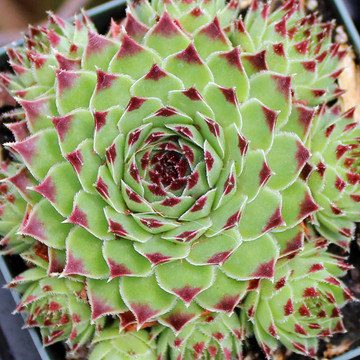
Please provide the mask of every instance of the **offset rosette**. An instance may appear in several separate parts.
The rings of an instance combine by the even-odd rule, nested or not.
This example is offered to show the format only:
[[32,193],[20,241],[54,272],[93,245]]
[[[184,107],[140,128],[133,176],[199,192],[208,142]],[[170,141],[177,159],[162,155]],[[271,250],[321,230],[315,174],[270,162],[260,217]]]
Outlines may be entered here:
[[347,53],[340,49],[340,44],[333,44],[331,40],[334,26],[333,22],[321,23],[315,14],[304,15],[299,0],[287,0],[284,5],[270,14],[269,3],[264,4],[260,1],[254,0],[243,20],[239,19],[234,20],[230,37],[234,45],[240,45],[243,51],[244,65],[248,74],[254,73],[265,70],[270,70],[292,76],[292,85],[294,92],[294,98],[312,106],[331,100],[340,96],[344,91],[338,87],[335,81],[343,71],[339,69],[340,62]]
[[328,112],[324,105],[320,109],[312,130],[313,136],[311,144],[312,156],[309,162],[311,171],[308,182],[317,203],[321,206],[322,210],[313,215],[312,222],[318,231],[328,240],[348,250],[350,242],[354,234],[355,228],[355,221],[359,221],[360,201],[360,195],[359,150],[360,128],[354,117],[354,108],[340,115],[340,108],[336,105]]
[[[86,300],[86,292],[84,284],[81,280],[74,281],[69,279],[61,278],[49,278],[46,272],[46,269],[40,266],[35,266],[22,273],[11,281],[8,285],[8,287],[14,288],[23,294],[20,302],[15,311],[24,311],[27,315],[26,327],[39,327],[42,336],[43,344],[47,346],[60,341],[66,342],[71,352],[75,353],[80,347],[85,345],[93,336],[95,332],[95,327],[99,332],[105,324],[103,320],[96,321],[96,323],[90,324],[91,310]],[[36,265],[44,265],[44,260],[37,258]]]
[[38,198],[38,194],[32,192],[26,189],[27,185],[33,185],[33,179],[27,169],[16,163],[10,163],[2,162],[0,165],[0,176],[1,180],[0,189],[0,212],[1,216],[0,225],[0,234],[3,236],[0,243],[2,247],[0,253],[6,255],[22,253],[31,247],[35,242],[33,238],[19,235],[18,232],[24,217],[31,209],[31,203]]
[[172,360],[199,359],[224,359],[229,360],[242,358],[242,342],[248,330],[246,322],[241,323],[237,314],[233,313],[231,316],[213,313],[205,314],[195,322],[187,326],[179,333],[174,334],[171,330],[160,325],[155,326],[151,330],[151,335],[154,337],[158,336],[157,343],[157,352],[159,360],[171,359]]
[[353,299],[353,295],[339,279],[350,267],[338,257],[325,252],[327,243],[324,239],[319,238],[310,243],[306,243],[304,250],[293,259],[281,259],[276,266],[274,282],[263,280],[259,289],[249,294],[244,305],[244,309],[254,326],[254,333],[265,354],[270,359],[279,342],[295,352],[311,357],[316,358],[318,338],[331,336],[336,333],[345,331],[342,320],[340,308]]
[[138,359],[139,360],[158,360],[156,353],[156,345],[154,340],[146,330],[140,330],[136,332],[119,333],[118,322],[114,322],[111,326],[96,334],[92,342],[93,348],[89,356],[88,360],[105,360],[109,359],[124,360]]

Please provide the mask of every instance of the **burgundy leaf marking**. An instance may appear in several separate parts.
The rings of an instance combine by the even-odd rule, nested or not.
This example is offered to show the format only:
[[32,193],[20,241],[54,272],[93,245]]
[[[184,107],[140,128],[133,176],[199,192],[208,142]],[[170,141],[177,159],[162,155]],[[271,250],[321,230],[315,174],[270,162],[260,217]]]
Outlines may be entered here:
[[69,114],[71,115],[67,115],[60,117],[56,117],[52,118],[52,121],[56,129],[62,143],[64,141],[66,136],[68,132],[71,127],[71,123],[73,118],[73,115]]
[[265,117],[265,119],[270,131],[273,132],[275,127],[276,122],[278,115],[276,112],[264,106],[262,106],[262,110]]
[[[26,168],[22,168],[19,172],[14,175],[14,176],[7,178],[7,181],[14,185],[21,192],[27,194],[28,192],[27,187],[31,185],[31,181],[30,179],[28,170]],[[8,186],[5,184],[1,184],[0,187],[0,191],[4,193],[5,194],[7,194],[8,190]],[[35,190],[36,192],[36,189],[39,185],[33,189]]]
[[107,199],[110,197],[109,194],[108,187],[107,185],[101,177],[98,178],[98,179],[95,187],[97,191],[98,191],[101,196]]
[[270,261],[260,264],[256,270],[251,275],[252,277],[261,278],[272,278],[274,274],[275,260],[276,259],[271,259]]
[[110,164],[114,164],[117,155],[116,148],[115,144],[114,143],[110,145],[106,151],[106,157],[108,161]]
[[265,184],[267,182],[271,175],[271,170],[268,166],[268,165],[264,160],[263,165],[263,166],[259,174],[259,186],[261,186]]
[[97,132],[104,126],[106,125],[106,118],[108,113],[107,111],[103,111],[101,112],[95,112],[94,115],[95,124],[95,128]]
[[129,112],[139,109],[142,105],[143,103],[147,101],[147,99],[143,98],[136,97],[132,97],[129,102],[129,103],[126,108],[126,111]]
[[202,289],[203,288],[199,287],[195,288],[188,285],[180,289],[173,289],[173,292],[176,294],[187,303],[190,303],[194,298]]
[[149,184],[148,187],[149,189],[154,195],[159,196],[166,196],[167,194],[167,193],[161,186],[154,184]]
[[154,34],[162,36],[168,38],[176,35],[180,35],[180,32],[178,28],[175,24],[174,22],[167,11],[165,10],[163,14],[160,18],[158,22],[153,31]]
[[241,214],[241,210],[236,211],[233,215],[228,218],[223,228],[225,230],[226,230],[233,227],[237,225],[240,220]]
[[186,314],[178,312],[179,313],[172,313],[167,317],[163,319],[177,332],[181,331],[181,330],[189,321],[195,317],[195,314]]
[[193,135],[192,133],[187,127],[181,126],[177,126],[173,128],[175,129],[174,130],[179,133],[179,134],[183,136],[191,139],[192,137],[193,139]]
[[46,99],[38,99],[36,100],[21,100],[20,103],[23,108],[26,112],[27,118],[30,122],[30,123],[35,124],[38,117],[42,116],[44,112],[48,105],[48,100]]
[[172,258],[169,256],[164,255],[158,252],[154,252],[156,253],[146,253],[145,255],[149,260],[149,261],[155,265],[156,265],[167,262],[168,261]]
[[56,200],[56,190],[55,186],[51,177],[49,176],[40,184],[33,188],[34,190],[35,191],[39,193],[50,201],[53,202],[57,201]]
[[158,228],[164,225],[161,221],[160,221],[153,219],[139,218],[140,222],[144,224],[146,226],[151,229],[152,228]]
[[110,74],[105,72],[100,69],[98,69],[97,72],[97,79],[96,90],[97,92],[110,88],[114,82],[115,81],[118,79],[118,76],[114,74]]
[[176,235],[176,240],[180,240],[181,241],[186,242],[190,241],[197,236],[198,232],[199,231],[194,230],[192,231],[186,231],[178,235]]
[[88,39],[88,43],[86,49],[86,56],[89,57],[94,54],[103,52],[107,46],[108,47],[113,46],[112,42],[106,38],[96,33],[92,32],[89,31]]
[[193,347],[194,350],[196,354],[202,354],[205,348],[205,343],[203,342],[198,342],[200,343],[196,343]]
[[157,111],[156,111],[155,115],[158,116],[170,117],[179,113],[174,109],[170,107],[167,106],[167,107],[162,108]]
[[139,44],[126,34],[124,34],[123,37],[121,47],[116,56],[117,59],[133,56],[145,50]]
[[248,143],[244,137],[242,135],[238,134],[238,146],[240,150],[241,155],[244,156],[246,154],[248,147],[249,144]]
[[308,336],[308,335],[304,328],[299,324],[295,324],[294,329],[295,332],[302,335]]
[[266,50],[264,50],[259,53],[252,55],[244,55],[243,58],[247,60],[257,72],[268,70],[268,68],[266,60]]
[[182,92],[183,94],[191,100],[194,101],[201,101],[202,99],[202,98],[199,92],[194,88],[189,88],[189,89]]
[[207,170],[210,171],[211,171],[212,168],[215,161],[212,155],[209,151],[205,151],[204,158]]
[[308,317],[312,315],[311,314],[308,308],[304,302],[298,310],[299,314],[304,317]]
[[176,58],[184,61],[188,63],[189,64],[195,64],[202,65],[203,63],[198,53],[195,48],[195,47],[192,42],[186,49],[176,55]]
[[312,287],[310,287],[305,289],[303,294],[302,297],[307,298],[313,297],[316,298],[320,296],[316,289]]
[[108,257],[107,261],[109,265],[110,272],[111,278],[115,278],[123,276],[127,276],[132,274],[132,271],[127,268],[124,264],[120,264],[109,258]]
[[291,78],[292,77],[287,76],[275,75],[271,75],[271,77],[274,81],[276,84],[276,86],[277,90],[285,96],[287,102],[288,102],[290,98]]
[[121,224],[118,223],[113,221],[114,220],[109,219],[108,221],[109,223],[110,231],[115,234],[126,237],[128,234],[128,233]]
[[145,79],[149,80],[158,81],[162,78],[167,76],[167,74],[156,64],[155,63],[147,74],[146,73]]
[[[26,120],[22,121],[20,121],[13,123],[9,123],[5,125],[10,129],[14,136],[17,142],[18,141],[22,141],[26,139],[30,134],[29,130],[27,126]],[[30,122],[29,116],[27,116],[27,120],[28,118]]]
[[75,150],[74,152],[70,153],[66,156],[67,159],[73,167],[77,173],[78,175],[79,173],[80,175],[83,164],[83,158],[81,153],[80,150]]
[[37,144],[38,138],[35,136],[23,141],[14,143],[11,143],[11,148],[12,148],[21,155],[21,156],[27,163],[31,164],[33,159],[37,152]]
[[312,92],[315,97],[322,97],[326,92],[325,90],[317,89],[313,89]]
[[302,219],[307,217],[312,213],[318,210],[319,210],[319,208],[317,204],[314,201],[311,196],[307,191],[303,200],[300,205],[300,210],[297,219]]
[[241,72],[245,71],[243,69],[243,67],[241,61],[240,55],[240,51],[236,46],[234,49],[226,53],[220,55],[221,57],[226,59],[229,65],[235,67]]
[[284,277],[280,279],[280,281],[279,279],[275,285],[275,289],[278,290],[285,286],[286,282],[286,278]]
[[248,283],[247,291],[257,290],[259,288],[261,281],[261,279],[251,279],[253,280],[249,280],[249,285]]
[[135,130],[129,134],[128,144],[129,146],[133,146],[139,139],[140,135],[142,131],[141,129],[137,129]]
[[231,88],[227,88],[219,87],[219,89],[223,94],[227,102],[228,102],[234,105],[235,107],[237,104],[237,99],[236,95],[235,90]]
[[209,118],[205,118],[204,120],[206,123],[210,131],[215,137],[219,137],[220,135],[220,128],[218,123],[213,120]]
[[302,65],[305,70],[309,72],[315,72],[316,68],[316,62],[314,61],[304,61],[300,63],[302,64]]
[[82,211],[78,205],[76,205],[68,219],[69,222],[86,228],[89,228],[88,221],[86,213]]
[[140,325],[144,324],[145,322],[157,314],[158,314],[159,311],[151,308],[148,304],[135,303],[131,303],[130,305],[132,310],[134,313]]
[[313,119],[315,114],[315,111],[312,109],[307,108],[303,106],[299,106],[297,107],[298,115],[298,121],[300,125],[304,128],[303,134],[305,135],[306,134]]
[[289,298],[287,302],[284,306],[284,312],[285,316],[288,316],[294,313],[294,309],[292,300],[290,299]]
[[171,198],[165,199],[165,200],[161,202],[161,205],[165,206],[172,207],[180,203],[181,201],[182,200],[176,197],[173,198]]
[[132,38],[140,39],[141,38],[147,33],[149,29],[143,24],[140,22],[129,12],[126,17],[126,22],[125,29],[127,34]]
[[25,224],[25,225],[21,230],[21,232],[25,234],[37,238],[35,239],[43,240],[47,240],[46,231],[43,224],[39,219],[37,219],[35,215],[32,215],[29,219]]
[[213,41],[220,41],[224,43],[227,43],[227,38],[223,31],[222,30],[218,17],[216,16],[212,22],[200,31],[200,34],[202,34],[208,37]]
[[55,56],[58,63],[60,69],[68,71],[76,70],[80,69],[81,61],[78,59],[73,59],[66,57],[59,53],[56,53]]
[[297,146],[297,150],[295,156],[295,158],[298,164],[297,168],[298,170],[302,168],[309,159],[310,158],[310,154],[309,150],[305,147],[303,145],[301,142],[298,141],[296,142]]
[[57,69],[56,70],[57,85],[59,90],[60,96],[63,96],[65,91],[72,88],[77,80],[79,79],[80,75],[80,74],[75,72]]
[[234,175],[232,172],[227,179],[224,185],[224,190],[223,188],[224,195],[228,195],[234,188],[235,186],[235,180]]
[[274,323],[270,323],[272,324],[270,325],[268,330],[271,335],[276,338],[278,337],[278,336],[275,325]]
[[263,233],[272,229],[276,227],[280,226],[284,224],[284,221],[281,215],[281,209],[282,208],[278,207],[268,221],[268,222],[262,232],[264,232]]
[[200,211],[205,207],[208,197],[204,195],[202,196],[196,200],[195,204],[191,207],[190,212],[195,212]]
[[238,304],[239,300],[239,295],[232,296],[230,295],[224,295],[218,303],[214,305],[214,307],[215,309],[229,313],[231,313],[234,309],[237,304]]
[[303,353],[304,354],[308,353],[306,351],[306,350],[305,346],[302,344],[295,342],[292,343],[292,344],[294,348]]
[[78,258],[75,258],[71,251],[69,251],[67,255],[67,262],[64,270],[65,274],[77,274],[84,275],[89,273],[85,270],[85,266],[83,260]]
[[285,57],[286,55],[283,43],[278,43],[280,44],[275,44],[273,45],[273,49],[274,53],[278,55],[278,56]]
[[310,41],[307,39],[303,41],[294,45],[295,50],[300,54],[305,55],[306,55],[309,49]]
[[208,260],[207,261],[208,264],[217,264],[224,263],[229,257],[231,253],[231,251],[225,251],[223,252],[222,252],[215,254]]

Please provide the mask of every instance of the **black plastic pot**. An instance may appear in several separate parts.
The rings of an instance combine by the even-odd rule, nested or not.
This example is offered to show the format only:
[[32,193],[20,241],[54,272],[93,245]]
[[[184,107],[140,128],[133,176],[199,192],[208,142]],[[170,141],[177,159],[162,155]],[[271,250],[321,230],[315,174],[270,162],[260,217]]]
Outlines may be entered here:
[[[46,348],[42,346],[39,332],[33,328],[26,332],[20,330],[25,318],[13,317],[10,312],[20,300],[19,294],[11,289],[11,297],[8,290],[4,289],[0,291],[0,360],[65,360],[65,350],[61,344],[54,345]],[[125,16],[126,0],[114,0],[90,10],[86,12],[92,19],[100,33],[105,33],[108,29],[111,18],[120,19]],[[357,56],[360,57],[360,36],[352,20],[346,5],[350,0],[329,0],[333,8],[334,13],[339,23],[343,25],[349,36],[350,41]],[[10,281],[15,276],[24,270],[24,266],[18,258],[8,257],[4,258],[0,256],[0,286]],[[11,47],[22,44],[22,41],[18,41],[0,49],[0,70],[8,68],[6,50]],[[360,359],[360,347],[359,347],[333,359],[334,360],[343,360]],[[10,327],[10,322],[14,323]]]

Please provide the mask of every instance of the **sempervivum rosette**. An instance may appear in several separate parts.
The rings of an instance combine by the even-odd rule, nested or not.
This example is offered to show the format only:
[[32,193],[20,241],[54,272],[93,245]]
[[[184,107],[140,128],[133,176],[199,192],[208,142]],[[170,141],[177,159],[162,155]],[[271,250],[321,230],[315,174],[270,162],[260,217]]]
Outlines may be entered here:
[[204,313],[201,318],[185,327],[179,332],[174,333],[171,329],[158,325],[152,328],[151,336],[159,336],[158,340],[157,351],[159,360],[166,360],[169,353],[169,359],[174,360],[197,359],[224,359],[229,360],[242,358],[242,341],[248,329],[247,323],[241,323],[237,314],[233,313],[230,317],[224,314],[208,313]]
[[[18,190],[11,183],[11,181],[7,181],[0,184],[0,212],[1,216],[0,225],[0,233],[2,237],[0,244],[2,247],[0,254],[8,255],[13,254],[17,254],[25,251],[35,242],[33,238],[25,236],[19,236],[17,233],[19,230],[24,217],[25,211],[26,213],[27,203],[20,195]],[[9,179],[15,179],[12,177],[19,169],[19,165],[15,163],[0,162],[0,180]]]
[[313,171],[309,177],[309,185],[316,201],[323,209],[313,215],[313,222],[319,232],[328,240],[348,250],[350,242],[355,230],[355,221],[359,220],[360,200],[359,150],[360,128],[354,117],[354,108],[341,115],[339,107],[335,106],[328,112],[324,106],[320,109],[312,130],[313,136],[311,143],[312,156],[310,163]]
[[[32,236],[58,253],[66,250],[66,262],[62,275],[86,275],[93,320],[107,314],[133,312],[139,325],[156,318],[171,325],[174,313],[189,321],[198,317],[204,310],[231,312],[246,292],[249,280],[272,277],[278,253],[296,251],[302,244],[300,221],[318,209],[306,184],[298,177],[310,154],[304,144],[314,112],[303,105],[291,103],[291,77],[268,71],[247,74],[239,48],[232,45],[216,16],[190,35],[165,11],[141,40],[128,26],[128,33],[113,26],[110,38],[101,36],[77,21],[74,28],[52,15],[50,29],[32,30],[31,51],[10,53],[12,60],[28,67],[14,80],[13,85],[24,89],[15,91],[24,110],[31,135],[8,146],[19,154],[39,184],[30,188],[44,196],[33,208],[21,229],[22,234]],[[279,232],[271,236],[268,231],[276,228]],[[44,33],[49,40],[41,42]],[[186,307],[197,299],[191,308]]]
[[263,280],[258,290],[249,294],[244,305],[244,310],[254,326],[254,333],[265,354],[269,358],[280,342],[293,351],[311,357],[316,358],[318,338],[331,336],[336,333],[345,331],[340,310],[347,302],[353,300],[353,295],[339,279],[349,267],[342,259],[325,252],[328,243],[323,238],[312,239],[310,243],[306,243],[304,250],[294,258],[284,258],[276,264],[274,282]]
[[48,277],[45,266],[46,262],[38,257],[33,263],[35,266],[22,273],[11,281],[7,286],[15,289],[23,294],[21,300],[14,312],[23,311],[28,315],[25,327],[39,327],[44,345],[49,345],[59,341],[66,342],[71,352],[75,353],[80,347],[85,345],[93,337],[95,330],[100,331],[104,324],[104,320],[99,320],[95,323],[90,323],[91,310],[86,298],[86,293],[83,281],[81,279],[73,280],[55,277]]
[[[27,204],[17,234],[37,239],[37,245],[21,256],[44,263],[50,280],[71,281],[84,280],[85,299],[90,307],[89,322],[103,321],[105,316],[119,316],[121,334],[159,322],[168,336],[199,327],[206,338],[205,344],[215,344],[217,356],[240,355],[241,343],[235,332],[217,343],[211,336],[211,328],[230,326],[223,313],[230,316],[249,291],[259,292],[266,280],[272,281],[277,259],[301,251],[304,241],[303,220],[320,210],[307,183],[313,122],[316,111],[311,106],[338,96],[336,67],[342,55],[330,41],[331,25],[319,23],[314,17],[304,17],[297,1],[290,1],[270,15],[268,6],[254,0],[244,21],[238,19],[239,5],[235,0],[228,3],[213,1],[155,1],[151,4],[144,0],[130,2],[123,28],[113,22],[107,36],[99,35],[87,17],[70,24],[51,14],[48,27],[31,28],[24,47],[8,51],[15,74],[1,77],[14,94],[22,108],[15,113],[24,119],[9,125],[17,141],[7,144],[19,161],[17,173],[8,179],[17,189]],[[190,354],[191,341],[177,349],[165,341],[177,355]],[[222,313],[212,322],[204,323],[204,312]],[[119,348],[115,340],[103,345],[111,357],[113,348]],[[211,349],[204,346],[205,356],[212,356]],[[140,354],[152,354],[149,346]],[[302,68],[305,76],[297,75]]]

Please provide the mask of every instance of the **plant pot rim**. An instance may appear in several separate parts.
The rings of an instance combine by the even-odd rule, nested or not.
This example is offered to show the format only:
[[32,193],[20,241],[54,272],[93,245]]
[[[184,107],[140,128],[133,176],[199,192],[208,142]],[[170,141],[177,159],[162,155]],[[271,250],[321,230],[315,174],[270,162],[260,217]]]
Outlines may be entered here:
[[[360,56],[360,35],[356,28],[346,7],[343,0],[330,0],[337,19],[344,27],[348,36],[353,49],[359,60]],[[87,15],[93,20],[97,28],[106,20],[106,25],[108,25],[111,17],[117,17],[118,14],[125,11],[127,0],[112,0],[86,11]],[[54,360],[54,353],[50,347],[44,347],[41,342],[38,332],[33,328],[28,329],[32,340],[40,356],[41,360]],[[20,41],[13,42],[0,48],[0,69],[6,66],[8,60],[7,55],[7,49],[14,47],[23,45],[23,40],[18,40]],[[10,282],[12,279],[10,268],[3,256],[0,255],[0,270],[4,277],[6,283]],[[332,360],[350,360],[360,356],[360,346],[339,356],[332,358]],[[20,302],[20,295],[14,290],[10,289],[13,298],[16,304]],[[22,312],[21,314],[25,322],[26,316]],[[72,22],[72,19],[67,20]]]

